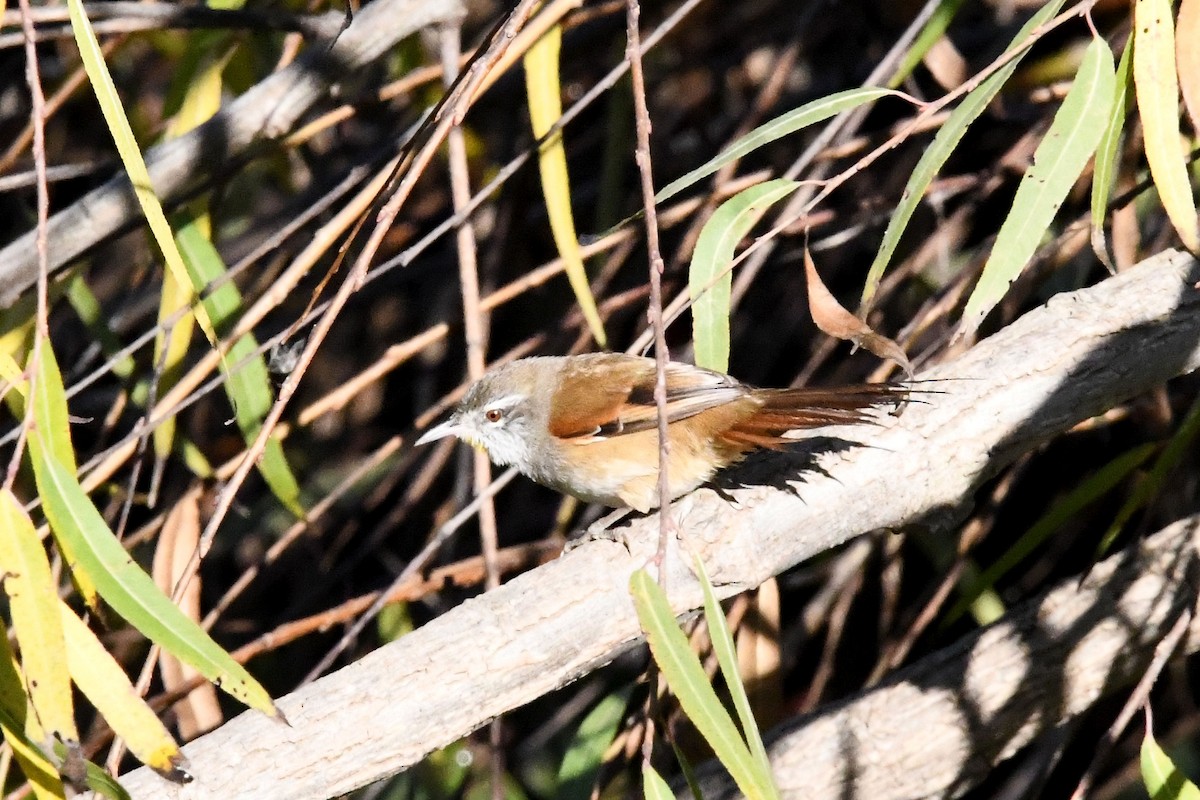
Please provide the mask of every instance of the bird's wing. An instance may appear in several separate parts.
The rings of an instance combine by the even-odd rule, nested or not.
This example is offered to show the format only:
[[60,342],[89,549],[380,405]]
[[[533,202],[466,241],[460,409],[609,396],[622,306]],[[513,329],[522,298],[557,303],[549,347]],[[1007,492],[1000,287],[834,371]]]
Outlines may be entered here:
[[[655,367],[652,359],[614,354],[573,360],[563,369],[559,385],[551,404],[553,411],[549,423],[550,432],[560,438],[606,438],[651,429],[657,426],[657,409],[654,397]],[[738,399],[748,394],[746,387],[726,375],[685,364],[669,363],[666,370],[667,422],[671,423]]]

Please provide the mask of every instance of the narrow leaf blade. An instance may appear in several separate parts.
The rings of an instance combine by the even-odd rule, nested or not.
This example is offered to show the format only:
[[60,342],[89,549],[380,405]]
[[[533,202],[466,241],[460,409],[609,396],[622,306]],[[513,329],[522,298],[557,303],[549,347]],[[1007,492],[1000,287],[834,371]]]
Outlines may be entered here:
[[183,759],[179,748],[163,724],[132,685],[121,667],[82,621],[63,603],[57,609],[68,645],[66,665],[77,686],[103,716],[115,732],[125,740],[134,756],[151,768],[171,779],[180,780],[185,776],[179,769]]
[[[593,336],[601,347],[608,345],[604,328],[588,282],[573,218],[568,171],[561,131],[545,141],[539,150],[538,160],[544,198],[555,243],[563,260],[568,279]],[[562,115],[559,59],[562,37],[561,25],[555,25],[531,47],[524,57],[524,62],[529,109],[534,136],[541,139]]]
[[1109,117],[1115,89],[1115,69],[1111,52],[1106,42],[1097,38],[1092,41],[1085,52],[1072,87],[1055,116],[1018,188],[1009,213],[1001,227],[978,284],[967,302],[958,336],[973,332],[1029,262],[1064,199],[1094,153]]
[[[879,249],[868,271],[861,302],[862,309],[859,316],[865,317],[887,267],[911,218],[932,181],[974,121],[981,115],[1016,69],[1021,59],[1019,55],[1000,68],[966,96],[942,126],[912,172],[899,202],[886,229]],[[1054,16],[1065,0],[1050,0],[1020,30],[1009,45],[1009,51],[1022,45],[1039,26]]]
[[740,736],[732,719],[721,704],[696,656],[691,650],[686,637],[680,629],[662,589],[653,581],[645,570],[639,570],[631,576],[630,588],[640,622],[655,660],[685,713],[708,743],[740,789],[750,798],[765,797],[770,788],[759,785],[754,760]]
[[1139,115],[1142,121],[1144,146],[1151,175],[1167,214],[1184,245],[1193,253],[1200,253],[1200,225],[1181,142],[1178,110],[1179,90],[1175,60],[1175,34],[1170,0],[1135,0],[1133,72]]
[[696,364],[701,367],[727,372],[730,346],[731,265],[736,246],[770,206],[795,190],[797,183],[786,179],[774,179],[748,188],[721,204],[705,224],[697,240],[689,270],[689,291],[692,302],[693,330]]
[[3,589],[8,598],[9,613],[20,647],[23,671],[30,700],[44,729],[52,736],[72,746],[78,747],[79,736],[74,719],[70,676],[66,666],[67,645],[58,615],[59,600],[46,553],[31,521],[15,496],[7,489],[0,489],[0,562],[4,570]]
[[74,476],[52,459],[41,459],[35,471],[39,490],[56,540],[65,551],[73,554],[72,569],[88,576],[113,610],[153,641],[195,669],[239,701],[271,715],[278,713],[265,689],[200,627],[181,613],[132,559],[116,539]]
[[783,137],[829,118],[839,113],[890,95],[901,96],[895,91],[883,88],[868,87],[839,92],[810,102],[767,122],[751,131],[733,143],[715,157],[696,169],[689,172],[660,190],[655,197],[656,203],[662,203],[717,171],[727,164],[739,160],[752,151]]

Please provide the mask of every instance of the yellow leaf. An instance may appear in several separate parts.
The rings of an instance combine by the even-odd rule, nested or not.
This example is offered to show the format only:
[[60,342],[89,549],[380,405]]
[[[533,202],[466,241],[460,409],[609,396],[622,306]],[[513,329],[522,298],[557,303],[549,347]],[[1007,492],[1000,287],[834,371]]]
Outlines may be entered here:
[[1193,129],[1200,133],[1200,0],[1181,0],[1177,20],[1176,57],[1179,82],[1186,108],[1191,118]]
[[65,790],[54,763],[40,748],[36,742],[43,738],[43,734],[28,706],[24,688],[25,682],[8,641],[7,632],[0,622],[0,729],[38,800],[64,800]]
[[1138,109],[1144,132],[1144,147],[1152,177],[1168,216],[1184,245],[1194,253],[1200,253],[1200,225],[1181,142],[1178,110],[1179,92],[1175,60],[1175,37],[1170,0],[1136,0],[1134,8],[1134,41],[1133,70]]
[[66,646],[58,614],[59,599],[44,547],[31,521],[15,496],[6,488],[0,491],[0,564],[4,565],[3,588],[8,598],[10,616],[20,648],[28,695],[43,728],[69,748],[78,746],[79,737],[74,720],[70,677],[66,667]]
[[[593,336],[602,348],[607,344],[602,321],[591,293],[573,220],[568,172],[561,131],[543,143],[539,151],[539,165],[545,202],[555,242],[564,263],[568,279]],[[544,136],[562,115],[558,61],[562,37],[561,26],[555,25],[531,48],[524,58],[527,91],[532,129],[536,138]]]
[[60,617],[67,644],[67,666],[75,683],[94,705],[117,734],[125,740],[133,754],[144,763],[169,778],[177,780],[185,777],[178,768],[183,759],[178,747],[163,724],[132,685],[124,671],[82,621],[64,604],[60,604]]

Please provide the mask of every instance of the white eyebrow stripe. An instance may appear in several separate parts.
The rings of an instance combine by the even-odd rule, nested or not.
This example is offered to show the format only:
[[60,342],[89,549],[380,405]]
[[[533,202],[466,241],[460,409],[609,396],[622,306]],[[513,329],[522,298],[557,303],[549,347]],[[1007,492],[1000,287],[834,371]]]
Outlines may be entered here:
[[486,407],[487,410],[504,410],[516,405],[526,399],[525,395],[515,394],[500,398],[490,403]]

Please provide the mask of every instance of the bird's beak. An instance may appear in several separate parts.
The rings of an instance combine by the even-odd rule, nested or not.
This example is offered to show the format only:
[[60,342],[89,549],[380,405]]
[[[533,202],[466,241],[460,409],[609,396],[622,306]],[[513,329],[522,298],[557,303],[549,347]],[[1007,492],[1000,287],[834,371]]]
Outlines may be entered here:
[[460,436],[463,431],[462,427],[455,415],[438,425],[428,430],[415,442],[415,446],[426,444],[450,436]]

